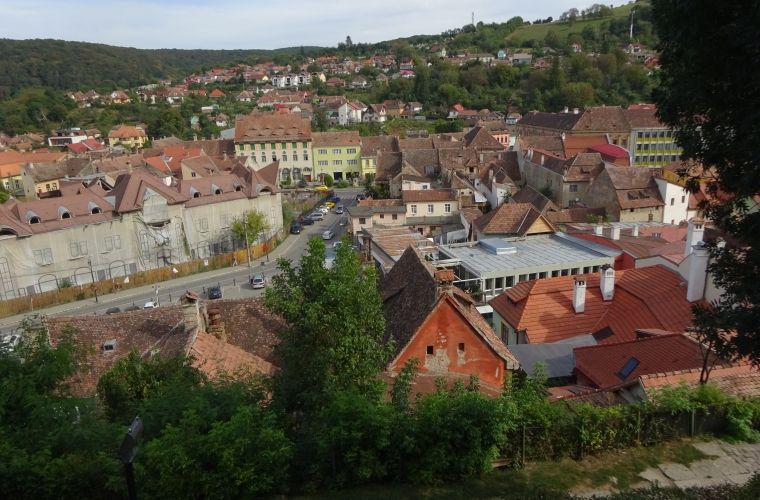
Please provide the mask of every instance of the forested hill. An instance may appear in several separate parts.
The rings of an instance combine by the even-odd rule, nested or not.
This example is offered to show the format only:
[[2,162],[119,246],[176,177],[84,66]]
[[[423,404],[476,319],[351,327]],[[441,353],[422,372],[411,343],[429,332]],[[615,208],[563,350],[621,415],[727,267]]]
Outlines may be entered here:
[[[45,39],[23,40],[0,39],[0,100],[24,88],[39,86],[64,90],[80,89],[85,91],[91,87],[106,86],[112,82],[112,86],[125,87],[146,83],[154,83],[157,78],[183,77],[197,69],[224,65],[255,56],[267,56],[271,58],[279,53],[299,53],[300,47],[271,50],[199,50],[160,49],[152,50],[112,46],[101,44]],[[319,50],[319,47],[304,47],[304,50]]]

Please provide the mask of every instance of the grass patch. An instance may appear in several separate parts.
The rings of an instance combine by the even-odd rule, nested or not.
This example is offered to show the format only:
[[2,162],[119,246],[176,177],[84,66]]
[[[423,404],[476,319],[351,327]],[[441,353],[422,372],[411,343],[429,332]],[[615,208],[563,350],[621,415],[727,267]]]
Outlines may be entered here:
[[544,499],[570,499],[569,491],[585,487],[594,488],[610,485],[613,477],[617,480],[615,488],[625,490],[642,481],[637,475],[648,468],[667,462],[673,462],[685,465],[710,457],[693,447],[688,440],[658,444],[647,447],[634,448],[588,457],[582,461],[565,460],[558,462],[541,462],[529,463],[525,469],[495,471],[480,478],[442,484],[437,486],[421,486],[398,484],[379,484],[338,492],[331,492],[313,496],[291,497],[295,500],[347,500],[359,498],[366,500],[411,500],[424,499],[467,500],[500,498],[533,500]]
[[505,38],[510,39],[518,38],[523,41],[532,39],[541,40],[545,38],[549,31],[555,31],[561,36],[566,36],[570,33],[580,33],[585,27],[597,25],[601,24],[611,19],[630,18],[630,12],[635,4],[628,4],[613,8],[614,14],[612,18],[583,20],[579,17],[571,28],[568,21],[555,21],[551,23],[541,24],[535,24],[519,27],[512,33]]

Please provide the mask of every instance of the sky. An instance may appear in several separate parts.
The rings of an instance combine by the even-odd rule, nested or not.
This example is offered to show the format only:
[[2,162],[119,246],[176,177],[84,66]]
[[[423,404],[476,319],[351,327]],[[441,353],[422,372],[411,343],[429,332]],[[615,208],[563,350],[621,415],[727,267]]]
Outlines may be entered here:
[[81,0],[4,0],[0,19],[0,37],[15,39],[51,38],[150,49],[156,48],[205,49],[270,49],[298,46],[335,46],[349,35],[354,43],[370,43],[421,34],[436,34],[468,24],[474,10],[476,23],[505,22],[516,15],[530,21],[551,16],[556,19],[564,11],[572,7],[582,9],[594,3],[569,0],[496,1],[490,0],[290,0],[284,1],[262,0],[134,0],[130,1],[110,0],[89,1]]

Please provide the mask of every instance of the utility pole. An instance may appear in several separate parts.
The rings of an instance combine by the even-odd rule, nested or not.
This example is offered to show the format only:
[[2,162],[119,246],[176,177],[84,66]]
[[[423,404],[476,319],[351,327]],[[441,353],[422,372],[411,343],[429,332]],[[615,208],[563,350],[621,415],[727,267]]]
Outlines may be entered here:
[[95,297],[96,304],[97,302],[98,304],[97,288],[95,280],[94,274],[90,257],[88,257],[88,265],[90,269],[91,273],[92,285]]
[[156,295],[156,299],[155,304],[156,302],[156,307],[160,307],[159,296],[159,290],[160,286],[158,285],[154,285],[154,287]]
[[251,265],[250,250],[248,239],[247,226],[247,219],[246,212],[244,212],[243,216],[245,239],[246,237],[246,242],[247,264],[250,269]]
[[475,27],[474,16],[474,12],[472,12],[472,26]]
[[635,9],[632,9],[631,14],[630,36],[631,40],[633,37],[633,26]]

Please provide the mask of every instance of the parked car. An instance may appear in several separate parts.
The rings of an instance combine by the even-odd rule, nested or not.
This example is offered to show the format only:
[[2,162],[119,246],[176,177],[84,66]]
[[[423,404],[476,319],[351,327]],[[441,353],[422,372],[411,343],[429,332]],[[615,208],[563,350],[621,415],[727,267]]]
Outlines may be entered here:
[[151,309],[159,307],[157,306],[159,305],[155,302],[150,301],[145,304],[144,309]]
[[[340,241],[333,243],[333,250],[338,250],[338,249],[342,244],[342,242]],[[354,246],[352,245],[348,246],[350,247],[351,251],[355,251],[358,249]]]
[[320,212],[321,211],[317,211],[313,213],[308,217],[313,221],[320,221],[324,220],[324,213]]
[[134,305],[132,306],[127,307],[123,310],[126,312],[138,311],[140,310],[139,306]]
[[335,203],[331,201],[326,201],[328,202],[323,203],[323,206],[325,206],[331,209],[335,206]]
[[220,286],[212,286],[208,288],[207,296],[208,294],[208,299],[221,299],[222,297],[222,290]]
[[326,207],[320,207],[316,209],[319,212],[326,214],[330,212],[330,209]]
[[329,191],[329,189],[327,186],[323,185],[318,185],[320,186],[315,186],[315,188],[314,189],[319,192],[320,191]]
[[291,226],[290,231],[291,234],[300,234],[302,230],[302,228],[300,225],[296,224]]
[[266,283],[265,278],[263,274],[259,274],[254,276],[251,278],[251,285],[253,289],[257,289],[264,288],[266,287]]
[[358,194],[356,197],[357,200],[362,200],[366,199],[365,195],[363,194]]
[[119,307],[112,307],[108,309],[107,310],[105,314],[107,314],[105,315],[112,314],[121,312],[121,311]]
[[332,231],[328,230],[328,231],[323,232],[322,237],[325,240],[329,240],[333,238],[334,237],[334,233]]
[[335,211],[336,214],[343,214],[345,211],[345,209],[344,205],[338,205]]
[[331,200],[332,202],[336,204],[341,202],[341,198],[338,196],[334,196]]
[[308,217],[301,217],[301,218],[300,222],[302,226],[311,225],[315,224],[314,223],[314,221]]

